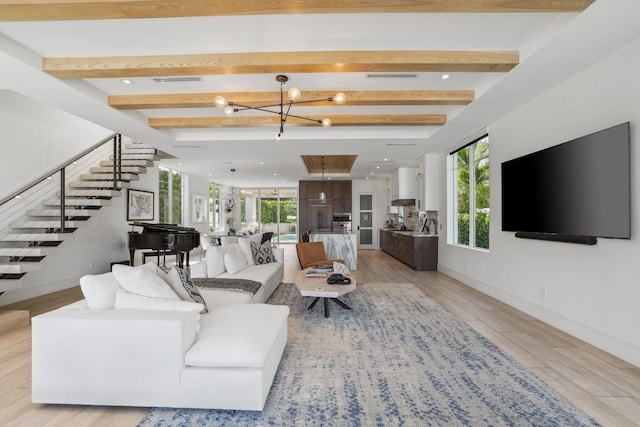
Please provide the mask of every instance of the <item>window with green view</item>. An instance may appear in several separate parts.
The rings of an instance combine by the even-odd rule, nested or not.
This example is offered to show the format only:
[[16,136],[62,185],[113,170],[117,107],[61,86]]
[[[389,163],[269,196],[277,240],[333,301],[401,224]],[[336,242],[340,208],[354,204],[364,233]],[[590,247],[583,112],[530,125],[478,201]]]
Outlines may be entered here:
[[458,244],[485,249],[489,249],[489,221],[490,217],[489,196],[490,192],[489,181],[489,137],[485,135],[467,146],[457,151],[452,154],[454,220],[453,225],[453,242]]

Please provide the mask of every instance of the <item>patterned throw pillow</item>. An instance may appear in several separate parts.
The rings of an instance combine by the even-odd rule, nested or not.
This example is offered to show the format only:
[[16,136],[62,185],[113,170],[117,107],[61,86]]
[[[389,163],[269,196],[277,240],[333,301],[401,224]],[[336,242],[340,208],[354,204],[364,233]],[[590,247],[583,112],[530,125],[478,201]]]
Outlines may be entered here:
[[184,288],[194,302],[200,303],[204,305],[204,309],[201,313],[208,313],[208,308],[204,299],[198,289],[193,283],[187,271],[183,269],[176,266],[175,269],[179,275],[181,281]]
[[264,244],[260,244],[252,241],[251,246],[253,258],[256,265],[269,263],[276,262],[275,257],[272,250],[270,241],[265,242]]

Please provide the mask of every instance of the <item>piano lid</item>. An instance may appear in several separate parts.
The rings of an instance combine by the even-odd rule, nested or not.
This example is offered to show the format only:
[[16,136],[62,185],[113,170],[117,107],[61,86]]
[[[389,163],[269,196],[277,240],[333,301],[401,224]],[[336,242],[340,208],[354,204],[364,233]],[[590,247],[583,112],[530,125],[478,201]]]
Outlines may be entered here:
[[176,224],[162,223],[152,223],[138,222],[134,222],[130,224],[132,227],[139,226],[144,228],[144,230],[160,231],[169,232],[197,232],[196,228],[186,227],[180,226]]

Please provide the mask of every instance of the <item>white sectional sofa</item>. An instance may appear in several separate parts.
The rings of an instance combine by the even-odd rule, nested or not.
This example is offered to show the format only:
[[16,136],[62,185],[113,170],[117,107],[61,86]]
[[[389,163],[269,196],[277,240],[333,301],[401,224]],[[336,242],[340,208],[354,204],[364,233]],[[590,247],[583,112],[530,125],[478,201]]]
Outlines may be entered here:
[[[251,296],[244,294],[225,296],[225,301],[261,303],[265,303],[281,282],[284,276],[284,248],[271,248],[274,259],[262,264],[257,263],[251,248],[251,242],[260,244],[261,234],[257,234],[249,237],[240,237],[236,243],[220,246],[212,246],[208,248],[205,259],[191,266],[191,278],[245,279],[260,282],[262,286],[255,295]],[[209,291],[202,290],[206,299]]]
[[[227,409],[238,410],[262,410],[287,342],[288,307],[256,303],[226,304],[225,296],[242,294],[224,291],[210,292],[203,304],[198,301],[198,292],[192,289],[177,268],[164,275],[146,264],[141,267],[115,266],[113,273],[83,277],[80,284],[87,299],[32,318],[32,401],[41,403]],[[122,279],[122,271],[130,275]],[[207,304],[208,313],[201,313]]]

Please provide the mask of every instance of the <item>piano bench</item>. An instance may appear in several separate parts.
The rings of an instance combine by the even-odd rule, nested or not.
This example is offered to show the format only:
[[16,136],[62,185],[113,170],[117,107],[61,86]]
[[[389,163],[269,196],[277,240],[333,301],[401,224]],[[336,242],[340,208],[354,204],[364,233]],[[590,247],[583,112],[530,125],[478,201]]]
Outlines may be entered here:
[[[168,255],[177,255],[177,251],[161,250],[158,250],[154,251],[146,251],[142,252],[143,262],[144,265],[147,261],[146,262],[147,257],[156,257],[158,261],[158,265],[161,266],[166,266],[166,262],[165,257]],[[160,256],[162,256],[162,265],[160,265]]]

